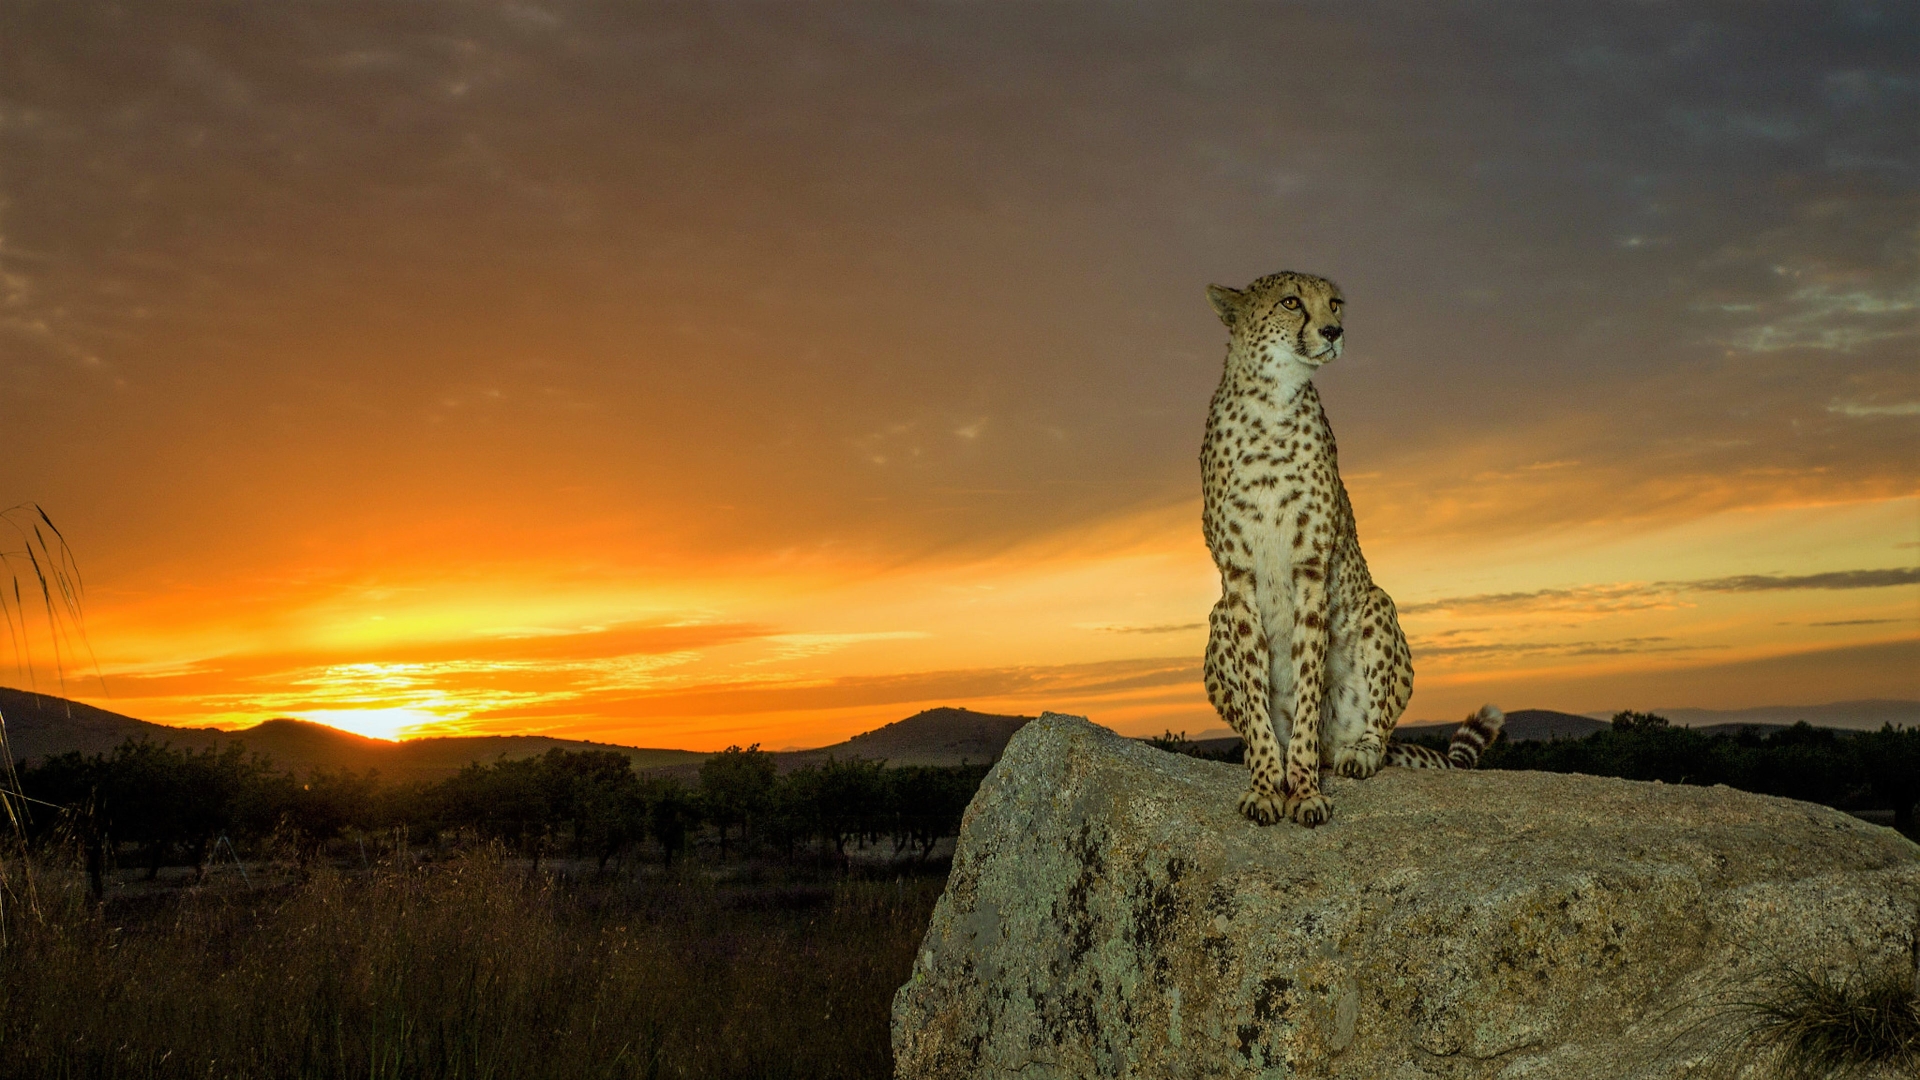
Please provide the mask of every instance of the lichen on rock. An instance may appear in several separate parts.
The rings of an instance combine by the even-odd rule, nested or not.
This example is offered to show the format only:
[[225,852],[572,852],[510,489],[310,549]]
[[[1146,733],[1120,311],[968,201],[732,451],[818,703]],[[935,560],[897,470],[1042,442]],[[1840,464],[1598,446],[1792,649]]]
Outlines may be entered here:
[[1385,771],[1368,781],[1326,780],[1336,816],[1322,828],[1257,827],[1234,812],[1245,770],[1163,752],[1073,717],[1049,714],[1020,730],[968,809],[949,882],[892,1016],[896,1071],[901,1078],[1164,1077],[1573,1080],[1709,1076],[1731,1052],[1724,1005],[1766,970],[1900,963],[1911,943],[1920,902],[1920,848],[1893,832],[1823,807],[1735,791],[1546,773]]

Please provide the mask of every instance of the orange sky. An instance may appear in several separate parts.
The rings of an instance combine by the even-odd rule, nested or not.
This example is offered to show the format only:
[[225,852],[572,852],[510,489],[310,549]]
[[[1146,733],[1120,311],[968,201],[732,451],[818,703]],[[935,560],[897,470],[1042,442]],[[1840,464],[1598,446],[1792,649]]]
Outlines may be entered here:
[[1482,702],[1577,711],[1920,697],[1920,147],[1920,29],[1817,12],[1755,14],[1709,6],[1656,26],[1599,9],[1311,12],[1192,5],[1174,9],[780,6],[418,5],[380,15],[330,4],[133,8],[0,2],[0,418],[10,435],[0,494],[46,507],[86,573],[88,661],[57,674],[44,631],[14,679],[157,722],[235,726],[295,714],[374,734],[535,731],[652,746],[823,745],[933,705],[1081,712],[1128,733],[1217,728],[1198,683],[1205,614],[1219,587],[1198,532],[1198,438],[1225,341],[1201,290],[1290,266],[1337,277],[1349,297],[1349,352],[1319,376],[1374,576],[1399,602],[1418,668],[1409,720],[1454,718]]

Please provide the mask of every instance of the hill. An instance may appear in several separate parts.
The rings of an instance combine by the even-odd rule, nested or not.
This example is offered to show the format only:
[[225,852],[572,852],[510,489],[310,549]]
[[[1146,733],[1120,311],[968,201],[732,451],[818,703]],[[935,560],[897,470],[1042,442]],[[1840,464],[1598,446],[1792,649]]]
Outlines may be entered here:
[[166,742],[180,748],[198,750],[219,744],[227,734],[215,729],[176,728],[148,722],[59,697],[0,687],[0,717],[4,717],[6,734],[14,759],[23,762],[70,751],[92,754],[108,752],[130,738]]
[[[1508,712],[1504,728],[1507,739],[1515,741],[1544,741],[1563,738],[1581,738],[1609,727],[1610,723],[1585,716],[1543,709],[1522,709]],[[1458,721],[1424,722],[1399,725],[1398,732],[1412,736],[1450,734],[1458,725]]]
[[828,747],[780,754],[787,767],[796,767],[829,757],[883,759],[894,765],[948,765],[995,763],[1016,731],[1034,718],[982,713],[963,708],[943,707],[924,711]]
[[320,724],[291,719],[275,719],[238,731],[160,725],[50,695],[0,688],[0,713],[5,719],[9,746],[16,760],[23,763],[71,751],[92,754],[110,752],[128,739],[143,739],[193,751],[238,744],[271,760],[275,766],[301,775],[315,768],[344,768],[359,772],[376,769],[384,779],[401,781],[445,779],[470,763],[536,756],[551,750],[613,750],[625,753],[639,770],[701,761],[708,755],[693,751],[643,748],[542,736],[486,736],[442,737],[393,742],[368,738]]
[[[829,746],[772,753],[782,774],[826,762],[829,758],[883,760],[893,766],[947,766],[996,763],[1008,742],[1032,717],[982,713],[959,707],[933,708]],[[698,762],[657,767],[651,771],[693,782],[698,778]]]
[[1920,701],[1893,699],[1866,699],[1805,706],[1769,706],[1732,710],[1692,708],[1656,708],[1649,711],[1668,718],[1675,724],[1702,729],[1734,731],[1741,727],[1773,728],[1790,726],[1803,721],[1813,726],[1849,730],[1877,730],[1888,723],[1898,727],[1920,727]]

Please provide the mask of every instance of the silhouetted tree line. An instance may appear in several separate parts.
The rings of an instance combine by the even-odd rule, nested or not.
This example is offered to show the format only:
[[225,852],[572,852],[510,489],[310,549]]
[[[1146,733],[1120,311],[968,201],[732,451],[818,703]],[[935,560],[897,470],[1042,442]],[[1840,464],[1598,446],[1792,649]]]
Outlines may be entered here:
[[[1848,810],[1893,810],[1896,829],[1915,836],[1915,803],[1920,800],[1920,728],[1883,727],[1880,731],[1842,732],[1801,723],[1769,733],[1753,728],[1709,734],[1673,725],[1659,715],[1627,711],[1614,715],[1611,728],[1580,739],[1513,741],[1502,738],[1483,755],[1481,768],[1563,772],[1699,785],[1721,784],[1751,792],[1788,797]],[[1416,739],[1444,749],[1450,733]]]
[[722,855],[751,851],[793,857],[811,852],[846,859],[849,845],[863,848],[891,841],[891,856],[927,860],[941,838],[956,835],[964,811],[987,767],[887,767],[880,761],[832,759],[781,775],[772,755],[755,747],[731,747],[702,763],[697,784],[633,770],[628,757],[616,751],[551,751],[536,757],[472,764],[439,783],[386,784],[372,773],[317,769],[303,779],[275,769],[266,758],[246,756],[240,747],[193,752],[131,739],[110,754],[66,753],[18,772],[35,840],[76,842],[82,850],[97,895],[105,868],[124,852],[156,875],[163,864],[205,867],[225,846],[287,843],[305,860],[348,833],[400,830],[419,843],[464,838],[496,841],[533,858],[564,856],[595,859],[603,870],[611,858],[649,843],[669,863],[704,835],[715,837]]
[[[441,783],[384,784],[374,773],[319,769],[300,779],[237,747],[195,752],[131,740],[109,754],[55,756],[19,773],[33,839],[76,843],[97,894],[109,864],[130,861],[156,875],[163,864],[203,867],[218,854],[277,840],[308,860],[348,833],[402,830],[416,842],[475,839],[499,842],[527,856],[594,859],[603,869],[616,855],[646,850],[670,863],[703,838],[712,838],[723,857],[744,852],[848,859],[848,849],[891,844],[890,856],[927,860],[941,839],[952,835],[988,767],[887,767],[882,761],[832,759],[781,775],[772,756],[755,746],[730,748],[703,761],[697,783],[635,770],[619,751],[550,751],[541,756],[472,765]],[[1610,728],[1582,739],[1497,742],[1482,758],[1482,768],[1556,771],[1700,785],[1718,784],[1854,810],[1893,810],[1895,827],[1915,836],[1915,804],[1920,801],[1920,728],[1851,733],[1798,725],[1774,732],[1700,733],[1646,713],[1622,712]],[[1149,741],[1165,750],[1233,760],[1170,734]],[[1446,734],[1416,738],[1444,748]]]
[[[1705,786],[1721,784],[1751,792],[1788,797],[1848,810],[1891,810],[1898,830],[1916,837],[1914,809],[1920,798],[1920,728],[1884,727],[1876,732],[1842,732],[1801,723],[1769,733],[1754,727],[1710,734],[1672,725],[1664,716],[1625,710],[1613,716],[1611,727],[1580,739],[1512,741],[1503,736],[1482,756],[1480,768],[1563,772]],[[1201,745],[1171,731],[1146,741],[1162,750],[1239,764],[1245,748],[1238,741],[1224,747]],[[1453,730],[1444,729],[1430,734],[1397,733],[1395,738],[1446,751]]]

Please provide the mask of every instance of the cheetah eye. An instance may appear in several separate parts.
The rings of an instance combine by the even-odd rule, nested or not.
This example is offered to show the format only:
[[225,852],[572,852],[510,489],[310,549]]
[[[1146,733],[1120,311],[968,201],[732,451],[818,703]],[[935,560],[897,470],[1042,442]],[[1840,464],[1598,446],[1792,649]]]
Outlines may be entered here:
[[1291,310],[1297,310],[1300,306],[1300,301],[1296,298],[1291,296],[1282,299],[1280,303],[1282,307]]
[[1330,299],[1330,306],[1332,310],[1337,311],[1343,306],[1343,300],[1336,298]]

